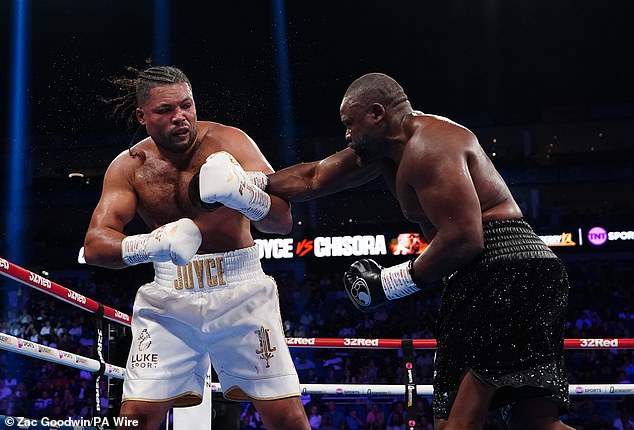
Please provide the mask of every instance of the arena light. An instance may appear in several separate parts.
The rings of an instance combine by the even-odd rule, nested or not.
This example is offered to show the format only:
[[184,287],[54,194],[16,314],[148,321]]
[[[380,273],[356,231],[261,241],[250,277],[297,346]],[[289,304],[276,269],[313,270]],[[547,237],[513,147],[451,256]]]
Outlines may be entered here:
[[12,114],[9,121],[8,152],[6,173],[7,177],[6,228],[7,255],[14,260],[22,263],[24,259],[24,242],[25,204],[24,199],[25,193],[25,185],[28,181],[24,177],[24,172],[28,171],[26,158],[27,136],[27,77],[29,73],[28,48],[29,40],[28,28],[29,16],[29,0],[13,0],[12,32],[11,75],[9,110]]
[[[24,239],[26,207],[25,203],[26,185],[29,181],[24,177],[24,172],[28,172],[27,165],[27,123],[28,119],[27,110],[27,78],[29,74],[29,35],[28,31],[29,13],[29,0],[13,0],[11,58],[9,106],[9,123],[7,127],[9,134],[7,138],[8,143],[5,174],[6,178],[6,222],[5,227],[6,255],[15,261],[24,263],[25,255],[25,244],[29,241]],[[19,303],[18,288],[10,285],[6,290],[6,296],[0,297],[0,312],[9,311],[15,312],[15,306]],[[22,364],[11,360],[8,366],[10,372],[20,372]]]
[[153,6],[154,6],[154,61],[153,60],[154,65],[169,65],[171,61],[170,38],[170,0],[154,0]]
[[[291,83],[286,28],[286,17],[284,4],[284,0],[274,0],[272,5],[273,23],[273,34],[276,70],[277,98],[277,105],[279,122],[277,126],[279,133],[282,137],[292,138],[295,136],[295,132],[292,114],[292,104]],[[282,153],[284,163],[288,165],[293,163],[296,152],[296,145],[293,140],[289,139]]]

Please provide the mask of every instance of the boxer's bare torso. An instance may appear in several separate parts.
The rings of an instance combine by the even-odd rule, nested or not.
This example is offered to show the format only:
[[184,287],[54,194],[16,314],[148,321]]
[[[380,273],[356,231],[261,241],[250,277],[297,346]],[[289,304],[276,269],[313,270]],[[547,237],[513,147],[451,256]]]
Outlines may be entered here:
[[185,153],[175,153],[164,150],[153,142],[150,137],[131,148],[132,155],[127,151],[121,153],[109,168],[109,174],[115,177],[113,181],[121,181],[124,185],[133,189],[137,197],[136,212],[151,230],[176,219],[189,218],[195,222],[201,231],[203,239],[199,253],[219,252],[247,247],[253,244],[248,219],[225,207],[212,211],[201,210],[200,205],[190,198],[190,182],[210,154],[219,151],[229,152],[244,165],[253,170],[268,169],[266,163],[253,162],[252,148],[243,133],[234,128],[211,122],[197,122],[197,136],[191,147]]

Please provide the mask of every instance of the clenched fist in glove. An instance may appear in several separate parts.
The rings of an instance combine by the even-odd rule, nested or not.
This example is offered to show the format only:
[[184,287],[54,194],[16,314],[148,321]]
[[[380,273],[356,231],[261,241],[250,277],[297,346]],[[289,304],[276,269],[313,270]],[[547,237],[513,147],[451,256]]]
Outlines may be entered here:
[[235,158],[224,150],[210,155],[200,169],[199,182],[200,198],[202,202],[209,204],[217,202],[240,212],[253,221],[259,221],[267,215],[271,206],[270,196],[252,183],[249,177]]
[[142,234],[125,237],[122,242],[122,259],[128,265],[134,265],[147,262],[164,262],[171,261],[177,265],[185,265],[197,253],[202,241],[202,236],[200,230],[190,218],[183,218],[164,225],[147,234]]
[[412,268],[413,260],[388,268],[384,268],[371,259],[362,259],[353,263],[343,278],[345,290],[356,308],[362,311],[370,311],[391,300],[404,297],[420,290],[412,278]]

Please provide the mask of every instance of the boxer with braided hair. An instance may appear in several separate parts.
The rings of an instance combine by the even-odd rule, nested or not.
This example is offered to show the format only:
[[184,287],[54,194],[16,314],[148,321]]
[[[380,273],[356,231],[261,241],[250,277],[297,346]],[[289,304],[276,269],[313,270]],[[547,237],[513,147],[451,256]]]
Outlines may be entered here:
[[[201,402],[206,374],[211,360],[227,398],[239,401],[251,401],[259,411],[267,428],[273,430],[309,430],[309,425],[300,397],[299,381],[283,334],[276,284],[261,268],[258,249],[251,234],[251,224],[262,232],[284,234],[292,228],[290,205],[280,198],[268,195],[253,184],[241,166],[268,173],[274,171],[253,140],[239,129],[209,121],[198,121],[191,84],[183,72],[174,67],[160,66],[137,72],[136,78],[115,80],[123,94],[112,100],[119,112],[134,106],[134,116],[149,136],[115,158],[106,171],[101,196],[92,216],[84,242],[84,257],[88,264],[117,269],[144,263],[153,263],[155,274],[154,281],[140,287],[135,298],[132,323],[132,344],[127,362],[120,415],[131,417],[148,417],[141,429],[157,430],[171,407],[192,406]],[[146,234],[125,235],[124,228],[137,214],[150,229]]]
[[264,187],[272,195],[278,195],[290,201],[305,201],[354,187],[381,176],[397,199],[406,218],[419,225],[429,245],[418,257],[386,269],[368,258],[354,262],[344,277],[344,285],[354,305],[361,310],[368,311],[388,302],[425,289],[426,283],[442,279],[445,284],[437,327],[433,404],[436,427],[441,430],[460,429],[478,430],[484,426],[488,410],[500,408],[511,429],[571,429],[558,418],[569,406],[567,378],[563,364],[563,338],[569,285],[564,265],[527,224],[507,185],[470,130],[446,118],[414,111],[403,89],[393,78],[381,73],[369,73],[352,82],[344,96],[339,110],[348,147],[320,161],[296,164],[269,175]]

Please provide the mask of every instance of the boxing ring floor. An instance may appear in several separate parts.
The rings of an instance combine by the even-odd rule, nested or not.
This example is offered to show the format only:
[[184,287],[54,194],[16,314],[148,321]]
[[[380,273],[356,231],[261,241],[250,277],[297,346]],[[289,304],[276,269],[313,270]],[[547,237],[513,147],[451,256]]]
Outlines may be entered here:
[[[96,358],[87,357],[27,340],[0,331],[0,349],[22,355],[90,372],[95,376],[97,405],[99,405],[99,379],[104,376],[110,381],[121,381],[125,375],[125,369],[106,361],[103,356],[105,337],[104,323],[130,328],[131,316],[116,309],[107,306],[0,257],[0,274],[15,281],[79,308],[93,315],[98,323],[96,327]],[[302,395],[329,395],[343,398],[347,396],[364,396],[368,398],[379,396],[403,396],[406,404],[411,408],[417,396],[430,396],[433,390],[431,385],[417,383],[410,370],[414,367],[414,350],[434,350],[437,344],[434,339],[329,338],[287,337],[286,342],[290,348],[366,349],[371,350],[394,349],[403,351],[403,365],[408,379],[399,384],[301,384]],[[72,429],[90,429],[115,424],[114,417],[107,418],[97,406],[96,416],[85,420],[56,421],[0,415],[0,429],[22,428],[41,429],[47,428]],[[614,383],[596,384],[570,383],[569,388],[570,396],[634,396],[634,384],[618,384]],[[564,348],[582,350],[604,349],[617,350],[634,348],[634,338],[564,339]],[[205,396],[222,392],[222,387],[208,376]],[[412,423],[405,428],[414,428]],[[174,425],[174,430],[180,429]]]

